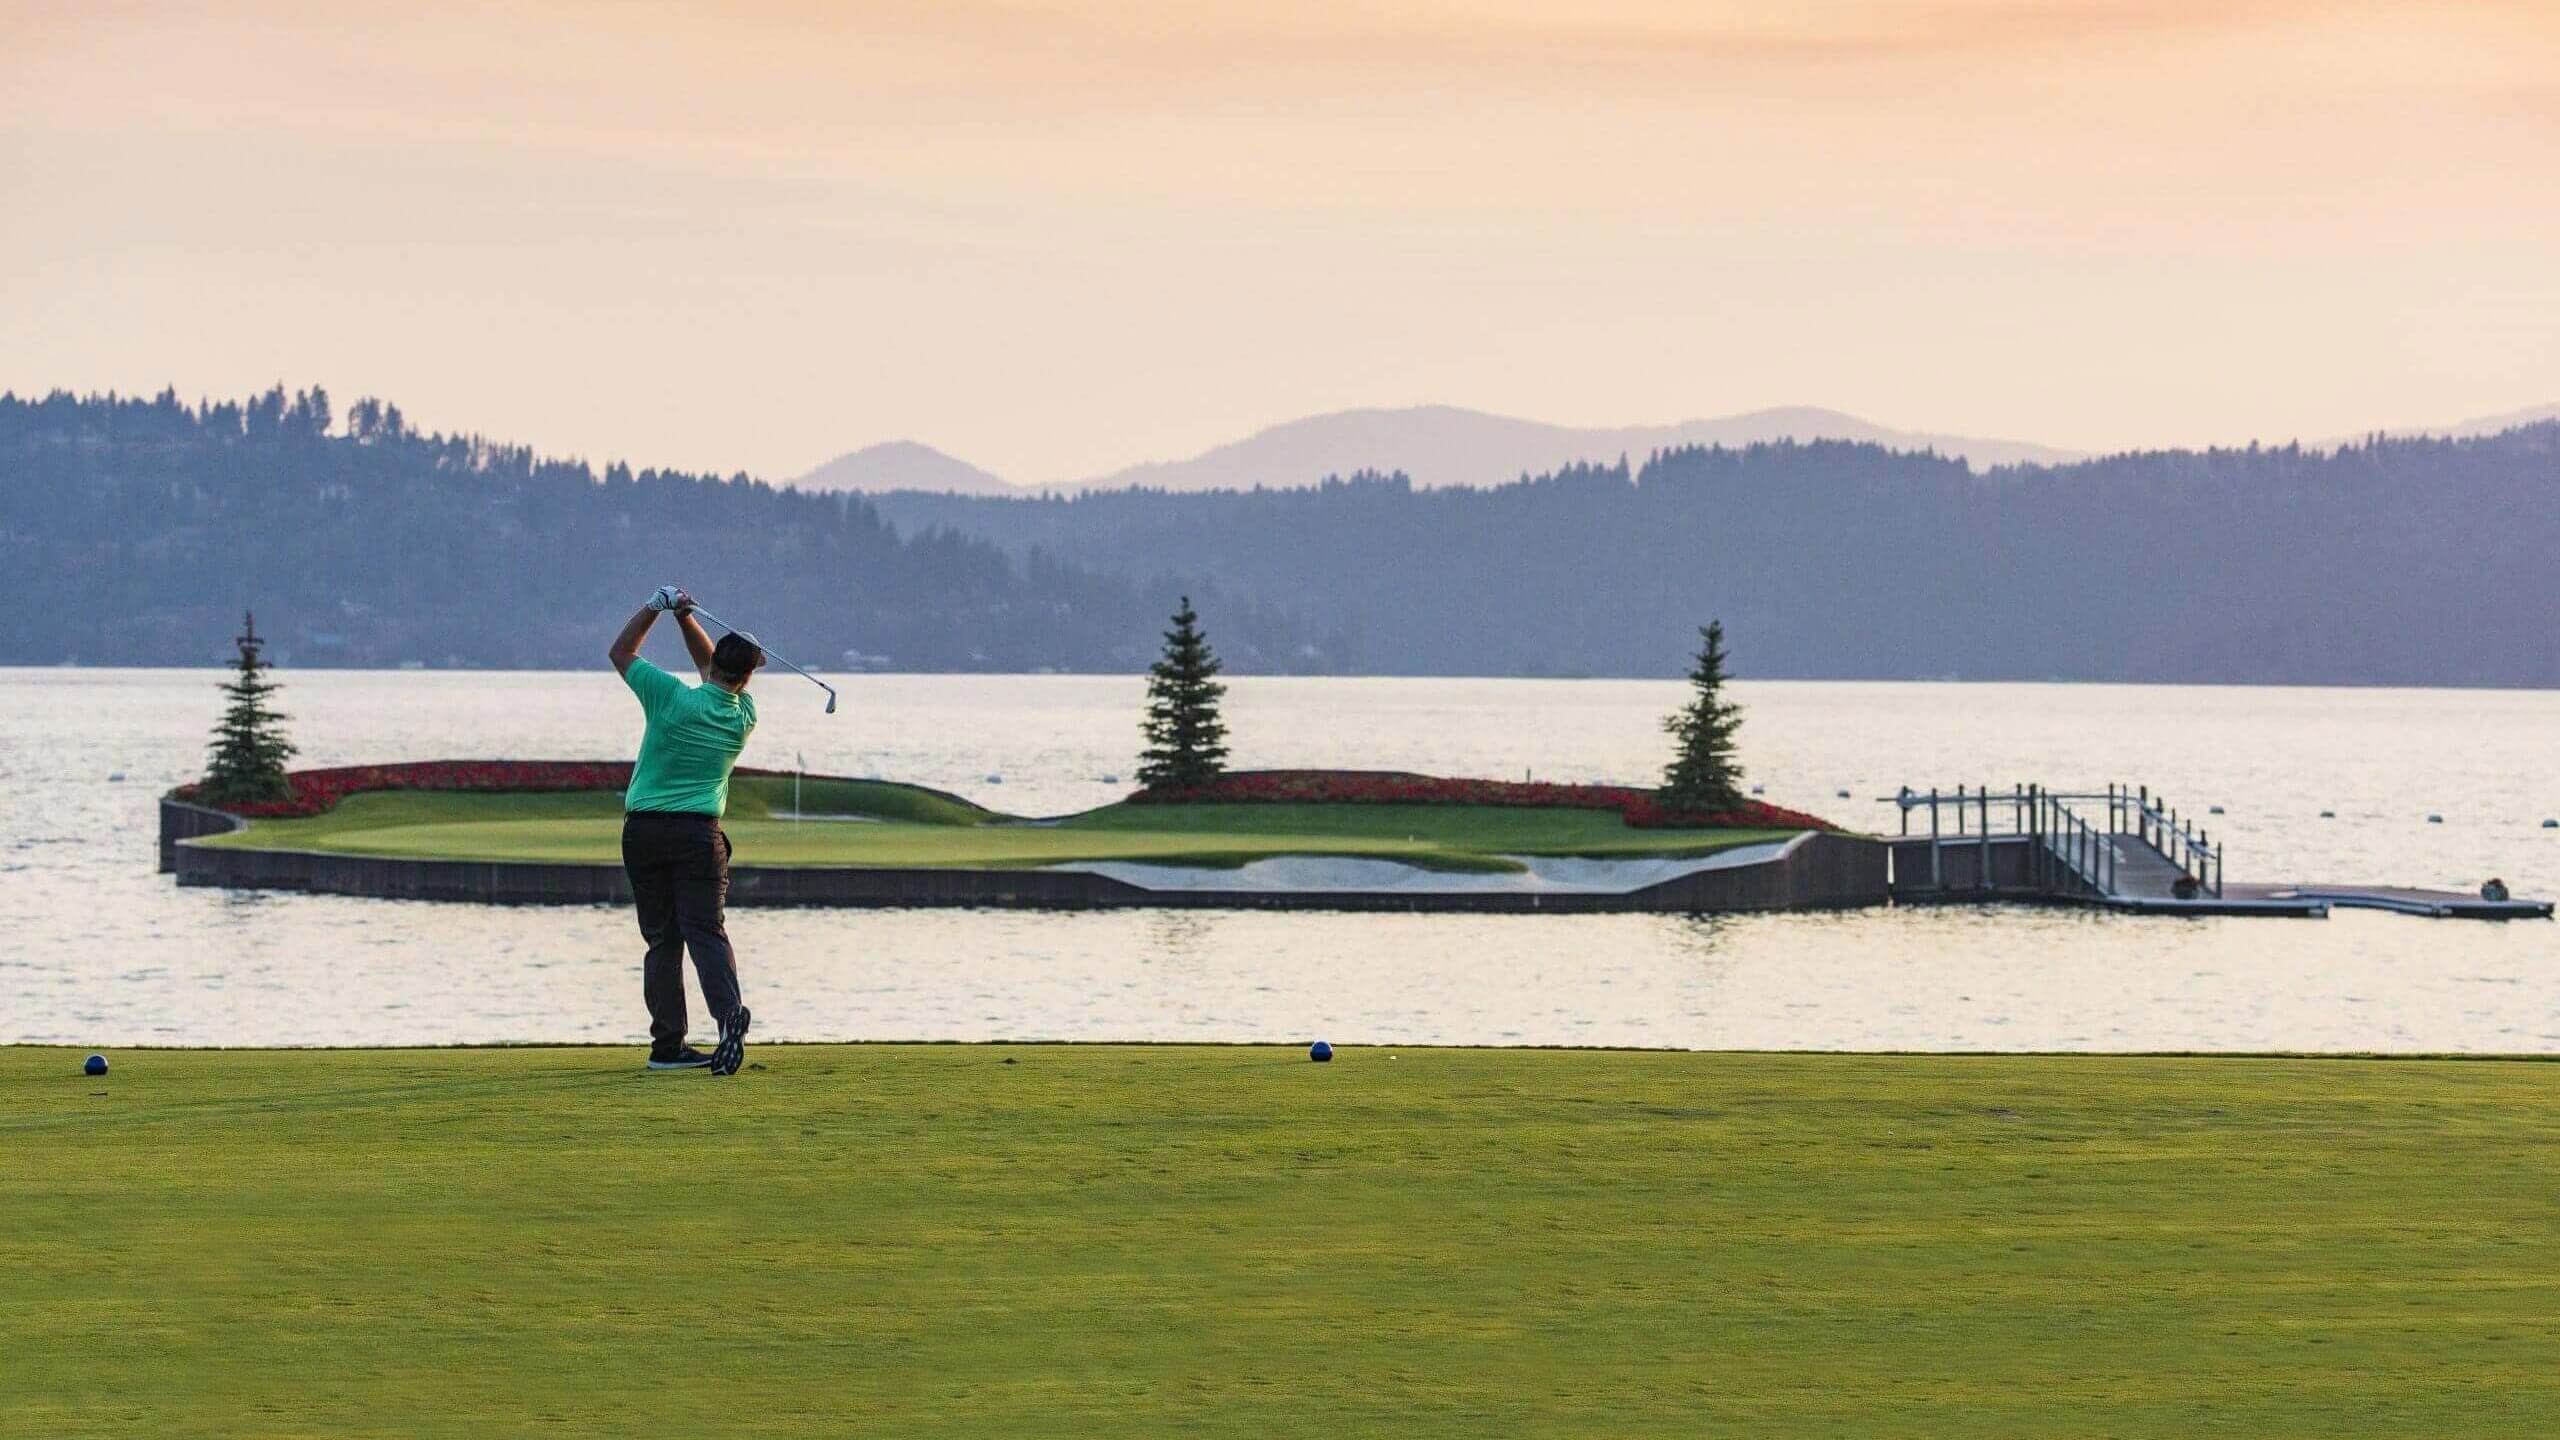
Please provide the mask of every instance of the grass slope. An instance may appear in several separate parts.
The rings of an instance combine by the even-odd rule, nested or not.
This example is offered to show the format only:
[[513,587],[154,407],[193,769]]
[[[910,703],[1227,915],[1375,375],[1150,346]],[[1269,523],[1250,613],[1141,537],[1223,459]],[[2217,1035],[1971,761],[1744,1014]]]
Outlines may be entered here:
[[844,1435],[2117,1435],[2549,1434],[2560,1427],[2559,1065],[2505,1062],[1731,1055],[1354,1049],[1324,1068],[1290,1050],[1152,1047],[776,1047],[737,1080],[641,1074],[634,1051],[132,1052],[93,1082],[64,1050],[0,1050],[0,1335],[0,1413],[23,1435]]
[[[1050,825],[1027,825],[939,792],[881,782],[809,781],[802,802],[810,815],[872,816],[877,823],[824,820],[790,821],[790,780],[748,776],[733,782],[728,827],[741,864],[1007,868],[1075,861],[1126,860],[1220,866],[1280,855],[1367,855],[1449,870],[1516,870],[1505,855],[1643,856],[1686,855],[1781,837],[1790,832],[1637,830],[1610,811],[1439,806],[1233,804],[1106,807]],[[618,862],[621,800],[612,793],[504,794],[390,791],[354,795],[316,818],[255,821],[251,828],[207,843],[430,858]]]

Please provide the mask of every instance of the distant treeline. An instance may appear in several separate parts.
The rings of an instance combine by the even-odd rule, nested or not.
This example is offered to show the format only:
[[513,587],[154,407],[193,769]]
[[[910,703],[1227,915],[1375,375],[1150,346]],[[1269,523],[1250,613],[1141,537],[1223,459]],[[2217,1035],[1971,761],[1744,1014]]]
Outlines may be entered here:
[[1676,675],[1700,620],[1724,619],[1740,674],[1758,676],[2560,687],[2560,424],[2546,423],[2476,440],[2380,439],[2333,453],[2290,448],[2147,453],[1978,474],[1947,458],[1831,442],[1667,451],[1628,467],[1579,467],[1489,490],[1416,489],[1400,477],[1365,475],[1316,487],[1201,494],[1122,491],[1053,499],[886,495],[875,501],[904,530],[964,533],[1085,569],[1139,579],[1175,570],[1213,574],[1238,593],[1296,607],[1336,639],[1338,669],[1429,674]]
[[2332,454],[2295,448],[2152,453],[1976,474],[1951,459],[1838,442],[1664,451],[1637,467],[1577,467],[1489,490],[1417,490],[1399,477],[1362,476],[1307,488],[1183,495],[1139,490],[1041,499],[809,494],[752,481],[551,459],[475,437],[422,434],[371,399],[335,417],[325,393],[276,390],[242,403],[0,394],[0,560],[41,621],[0,632],[0,663],[218,663],[242,607],[254,605],[287,664],[550,666],[597,663],[613,627],[657,582],[679,581],[802,660],[837,668],[848,650],[910,669],[1142,670],[1178,594],[1190,593],[1233,671],[1674,676],[1707,617],[1722,617],[1743,676],[2560,686],[2560,423],[2474,440],[2379,440]]
[[175,397],[0,397],[0,565],[23,613],[0,634],[0,664],[219,664],[247,606],[287,664],[545,667],[598,664],[617,625],[661,582],[689,584],[722,616],[752,627],[802,663],[839,669],[848,650],[912,670],[1142,669],[1184,589],[1219,617],[1218,641],[1241,668],[1281,668],[1321,643],[1282,613],[1162,565],[1146,583],[1081,571],[950,532],[901,536],[863,499],[779,489],[750,480],[554,460],[476,437],[418,433],[394,406],[363,399],[337,420],[326,392],[273,390],[247,401],[188,405]]

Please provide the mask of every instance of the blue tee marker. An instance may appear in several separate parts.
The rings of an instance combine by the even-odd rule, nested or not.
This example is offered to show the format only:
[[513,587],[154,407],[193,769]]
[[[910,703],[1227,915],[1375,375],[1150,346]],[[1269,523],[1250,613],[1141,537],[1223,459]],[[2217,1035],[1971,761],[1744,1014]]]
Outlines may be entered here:
[[103,1055],[93,1053],[86,1058],[83,1067],[85,1074],[93,1077],[106,1074],[109,1068],[108,1062]]
[[1320,1040],[1312,1044],[1308,1053],[1311,1061],[1321,1063],[1330,1061],[1333,1057],[1333,1047],[1327,1042]]

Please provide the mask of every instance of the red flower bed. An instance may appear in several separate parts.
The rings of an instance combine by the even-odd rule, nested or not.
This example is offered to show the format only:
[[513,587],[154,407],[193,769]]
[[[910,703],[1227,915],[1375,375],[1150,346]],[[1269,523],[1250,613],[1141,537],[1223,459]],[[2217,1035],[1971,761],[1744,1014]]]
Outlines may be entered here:
[[1453,805],[1614,810],[1638,828],[1730,828],[1834,830],[1838,828],[1818,817],[1753,800],[1726,812],[1679,811],[1664,807],[1657,792],[1636,787],[1433,777],[1400,772],[1313,770],[1232,772],[1202,787],[1144,790],[1130,797],[1135,804],[1234,803],[1303,803]]
[[1656,792],[1638,792],[1639,797],[1621,810],[1626,823],[1635,828],[1741,828],[1838,832],[1840,828],[1822,817],[1748,798],[1737,809],[1723,812],[1680,811],[1663,806]]
[[[379,790],[411,790],[493,792],[566,792],[625,789],[633,767],[630,762],[582,761],[437,761],[299,770],[286,774],[294,795],[290,800],[216,807],[246,818],[301,818],[322,813],[350,794]],[[173,798],[198,804],[199,784],[188,784],[171,791]],[[753,775],[776,773],[740,767],[733,774]]]

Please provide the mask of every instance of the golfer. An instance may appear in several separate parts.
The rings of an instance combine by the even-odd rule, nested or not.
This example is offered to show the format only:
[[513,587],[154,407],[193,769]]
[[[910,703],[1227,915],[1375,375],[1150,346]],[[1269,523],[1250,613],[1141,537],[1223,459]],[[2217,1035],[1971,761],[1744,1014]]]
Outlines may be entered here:
[[[731,847],[721,826],[731,770],[756,723],[756,704],[744,691],[766,656],[750,634],[734,631],[714,643],[694,615],[690,595],[672,586],[663,587],[625,623],[609,651],[610,659],[641,705],[647,724],[625,797],[622,855],[647,949],[643,970],[644,997],[651,1020],[650,1070],[708,1069],[717,1076],[737,1073],[749,1024],[723,919]],[[638,650],[659,613],[672,611],[701,684],[689,685],[639,657]],[[689,948],[702,993],[719,1027],[716,1048],[708,1054],[688,1046],[682,953]]]

